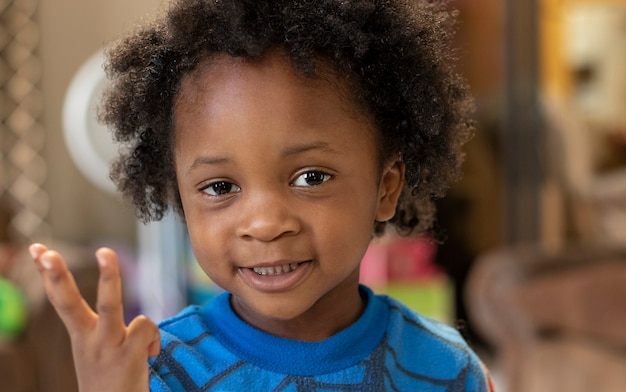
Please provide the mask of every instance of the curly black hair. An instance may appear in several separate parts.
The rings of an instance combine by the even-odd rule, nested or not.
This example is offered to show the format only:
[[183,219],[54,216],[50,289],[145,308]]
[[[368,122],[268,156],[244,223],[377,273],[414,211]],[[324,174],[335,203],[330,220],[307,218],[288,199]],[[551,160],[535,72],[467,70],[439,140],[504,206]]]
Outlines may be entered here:
[[[377,0],[175,0],[161,16],[122,39],[108,49],[106,69],[110,82],[100,109],[100,120],[112,129],[116,140],[125,146],[111,168],[111,176],[120,190],[135,205],[138,218],[145,222],[160,219],[171,206],[184,217],[174,169],[173,148],[173,107],[179,91],[181,78],[205,59],[222,54],[259,60],[273,49],[281,49],[287,54],[295,70],[309,77],[319,76],[320,62],[330,65],[337,75],[351,81],[355,88],[351,92],[356,103],[370,113],[380,131],[382,161],[398,153],[406,165],[405,187],[395,215],[391,221],[400,233],[421,232],[431,228],[434,218],[433,201],[444,194],[451,181],[459,177],[462,158],[461,148],[472,132],[471,100],[465,80],[454,70],[455,52],[451,46],[456,16],[443,1]],[[385,223],[377,223],[376,232],[382,233]]]

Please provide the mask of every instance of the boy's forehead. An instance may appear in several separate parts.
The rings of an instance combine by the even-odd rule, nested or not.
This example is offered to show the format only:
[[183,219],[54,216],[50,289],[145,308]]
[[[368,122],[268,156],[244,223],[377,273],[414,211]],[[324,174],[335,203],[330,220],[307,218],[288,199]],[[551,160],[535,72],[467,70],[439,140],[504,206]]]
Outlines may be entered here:
[[[194,70],[185,76],[177,100],[174,112],[174,136],[176,145],[184,138],[193,140],[206,131],[215,132],[226,129],[236,130],[240,128],[255,129],[271,123],[277,126],[288,124],[291,130],[332,130],[339,133],[342,128],[339,124],[359,124],[362,131],[378,139],[380,135],[370,115],[357,107],[352,99],[347,97],[348,84],[332,74],[311,77],[298,73],[288,57],[281,53],[273,53],[258,60],[252,61],[238,57],[221,55],[206,59]],[[220,137],[216,132],[212,137]]]
[[[184,101],[193,102],[197,100],[199,94],[210,94],[217,91],[235,94],[247,83],[254,80],[261,92],[270,90],[271,85],[281,84],[285,86],[285,90],[295,91],[299,89],[310,90],[310,94],[318,94],[322,92],[339,97],[347,111],[354,115],[361,117],[365,116],[371,121],[370,114],[360,106],[354,96],[354,89],[349,77],[340,77],[331,64],[321,59],[316,64],[316,74],[306,74],[300,71],[297,67],[289,58],[286,53],[279,49],[274,49],[269,51],[261,57],[253,59],[221,53],[206,57],[199,62],[196,68],[183,76],[177,100],[177,105]],[[265,82],[267,89],[262,88]]]
[[[183,77],[183,88],[204,88],[211,85],[210,80],[218,80],[223,83],[231,79],[247,79],[252,74],[267,73],[273,70],[280,70],[280,75],[286,78],[293,79],[293,82],[302,82],[301,77],[292,63],[290,62],[285,53],[279,50],[273,50],[258,58],[248,58],[240,56],[234,56],[224,53],[213,54],[202,59],[194,69]],[[202,79],[208,82],[204,84],[197,83]],[[310,82],[314,80],[312,77]]]

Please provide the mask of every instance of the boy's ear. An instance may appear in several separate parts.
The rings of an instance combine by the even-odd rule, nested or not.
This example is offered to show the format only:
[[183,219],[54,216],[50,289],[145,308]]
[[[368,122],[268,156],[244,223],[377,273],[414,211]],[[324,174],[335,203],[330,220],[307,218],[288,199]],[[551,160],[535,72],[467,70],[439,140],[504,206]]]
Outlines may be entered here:
[[383,170],[379,187],[378,204],[378,208],[376,214],[376,221],[381,222],[389,220],[395,215],[396,207],[404,185],[405,166],[402,160],[398,156],[389,161],[385,166]]

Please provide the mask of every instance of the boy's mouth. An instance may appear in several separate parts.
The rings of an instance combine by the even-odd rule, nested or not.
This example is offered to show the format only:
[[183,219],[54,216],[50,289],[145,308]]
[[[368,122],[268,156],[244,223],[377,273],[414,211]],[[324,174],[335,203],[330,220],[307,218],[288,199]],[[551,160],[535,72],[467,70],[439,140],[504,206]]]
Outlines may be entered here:
[[283,292],[292,289],[303,281],[313,270],[312,266],[315,260],[310,260],[298,262],[284,260],[273,263],[268,263],[246,268],[239,268],[239,275],[248,286],[260,292]]
[[264,276],[275,276],[285,274],[293,271],[299,267],[300,263],[291,263],[278,266],[259,267],[251,268],[256,274]]

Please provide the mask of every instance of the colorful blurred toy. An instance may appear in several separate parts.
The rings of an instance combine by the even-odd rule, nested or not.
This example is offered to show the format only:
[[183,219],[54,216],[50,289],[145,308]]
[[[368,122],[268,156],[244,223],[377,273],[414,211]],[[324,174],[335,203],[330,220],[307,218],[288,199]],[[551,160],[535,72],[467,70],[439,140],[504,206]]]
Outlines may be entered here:
[[13,338],[19,335],[25,327],[27,315],[25,300],[21,292],[18,287],[7,279],[0,278],[0,338]]
[[389,295],[401,301],[414,310],[424,315],[449,324],[453,323],[454,306],[453,301],[454,288],[449,278],[441,268],[435,264],[435,258],[437,251],[437,245],[435,241],[427,237],[412,238],[390,237],[375,240],[371,243],[363,259],[361,267],[360,282],[371,287],[376,293]]

